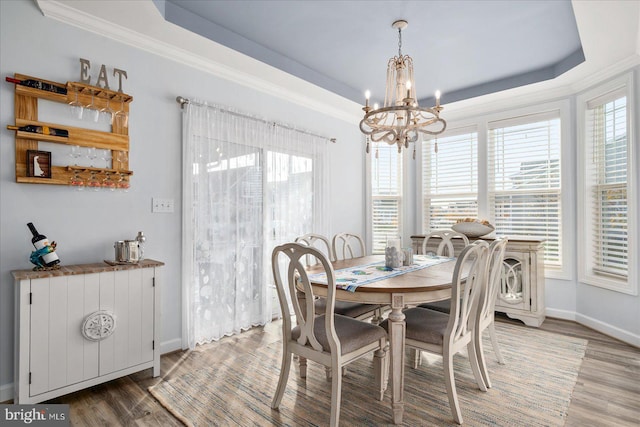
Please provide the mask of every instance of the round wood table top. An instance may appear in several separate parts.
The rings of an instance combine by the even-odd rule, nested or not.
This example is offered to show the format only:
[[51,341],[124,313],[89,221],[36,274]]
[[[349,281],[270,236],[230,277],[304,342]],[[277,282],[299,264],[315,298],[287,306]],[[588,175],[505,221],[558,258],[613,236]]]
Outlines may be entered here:
[[[453,260],[383,279],[359,286],[354,292],[338,289],[336,293],[336,300],[359,302],[374,304],[391,304],[393,294],[403,294],[404,302],[410,304],[415,304],[438,301],[450,298],[451,290],[451,278],[457,261]],[[332,262],[334,270],[366,265],[377,262],[384,261],[384,255],[373,255]],[[327,293],[326,284],[316,283],[312,282],[315,294],[325,297]],[[320,267],[312,267],[308,270],[310,274],[321,271]]]

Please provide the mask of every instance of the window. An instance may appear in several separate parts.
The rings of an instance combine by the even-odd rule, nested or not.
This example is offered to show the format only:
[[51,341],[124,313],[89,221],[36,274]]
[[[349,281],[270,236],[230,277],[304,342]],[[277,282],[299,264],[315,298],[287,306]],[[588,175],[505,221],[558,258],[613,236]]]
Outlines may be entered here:
[[[435,229],[448,229],[461,218],[478,216],[478,175],[477,132],[471,128],[448,131],[445,137],[424,141],[422,145],[422,200],[423,206],[422,231],[426,233]],[[436,150],[436,142],[440,149]]]
[[[315,158],[310,156],[302,156],[286,153],[281,147],[280,151],[266,151],[266,163],[263,170],[267,170],[265,195],[265,204],[268,214],[266,218],[267,242],[267,247],[272,248],[281,243],[293,240],[299,236],[314,230],[314,190],[314,164],[317,168],[317,162]],[[243,193],[241,197],[246,197]]]
[[488,156],[488,189],[489,205],[497,234],[512,236],[526,236],[545,239],[545,265],[558,268],[562,267],[561,212],[561,124],[559,110],[550,112],[489,123]]
[[629,234],[631,222],[629,207],[632,201],[633,194],[630,177],[631,168],[630,144],[629,101],[627,84],[612,90],[604,89],[595,97],[596,91],[579,98],[580,105],[582,109],[583,133],[579,143],[581,147],[581,186],[579,205],[582,211],[580,225],[586,235],[580,237],[579,245],[583,250],[580,269],[581,281],[616,290],[633,294],[637,294],[637,284],[630,280],[630,267],[631,241]]
[[372,254],[384,254],[387,238],[402,236],[401,220],[402,216],[402,170],[403,166],[402,157],[395,145],[381,144],[374,148],[371,160],[371,196],[372,204],[371,208],[372,228]]

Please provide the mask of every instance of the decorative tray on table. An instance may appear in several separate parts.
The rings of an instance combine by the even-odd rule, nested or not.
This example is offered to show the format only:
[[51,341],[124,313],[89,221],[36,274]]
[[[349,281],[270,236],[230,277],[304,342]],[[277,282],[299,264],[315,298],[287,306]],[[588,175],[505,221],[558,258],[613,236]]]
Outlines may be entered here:
[[494,231],[495,227],[486,220],[481,220],[473,218],[464,218],[452,226],[452,229],[469,237],[473,237],[474,238],[484,236]]

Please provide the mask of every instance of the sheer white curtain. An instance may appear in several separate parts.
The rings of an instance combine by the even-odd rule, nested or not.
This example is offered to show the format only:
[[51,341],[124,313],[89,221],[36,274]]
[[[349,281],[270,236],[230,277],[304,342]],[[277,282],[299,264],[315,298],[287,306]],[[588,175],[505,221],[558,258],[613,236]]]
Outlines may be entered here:
[[328,213],[327,140],[310,134],[198,101],[194,101],[186,105],[183,116],[183,347],[192,347],[269,322],[275,312],[270,260],[273,247],[308,232],[326,233]]

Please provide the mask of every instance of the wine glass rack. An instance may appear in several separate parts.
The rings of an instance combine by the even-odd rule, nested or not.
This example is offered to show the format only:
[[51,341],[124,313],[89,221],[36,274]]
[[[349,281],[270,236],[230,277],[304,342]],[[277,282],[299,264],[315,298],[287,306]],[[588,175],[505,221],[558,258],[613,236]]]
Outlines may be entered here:
[[[15,126],[21,127],[31,125],[67,130],[69,136],[57,136],[16,130],[15,147],[15,170],[17,183],[69,185],[70,179],[76,170],[93,171],[102,174],[113,173],[123,175],[128,179],[133,173],[129,168],[129,146],[128,121],[112,121],[111,132],[107,132],[38,121],[38,100],[43,99],[68,105],[71,101],[79,100],[84,106],[92,103],[98,108],[105,108],[112,102],[128,115],[133,96],[124,93],[76,82],[60,83],[20,74],[14,74],[15,79],[22,81],[31,79],[66,88],[68,93],[63,94],[18,84],[15,85]],[[74,146],[111,150],[112,168],[101,168],[78,166],[51,166],[51,178],[28,176],[27,150],[38,150],[38,141],[43,141]],[[122,152],[126,155],[117,155]]]

